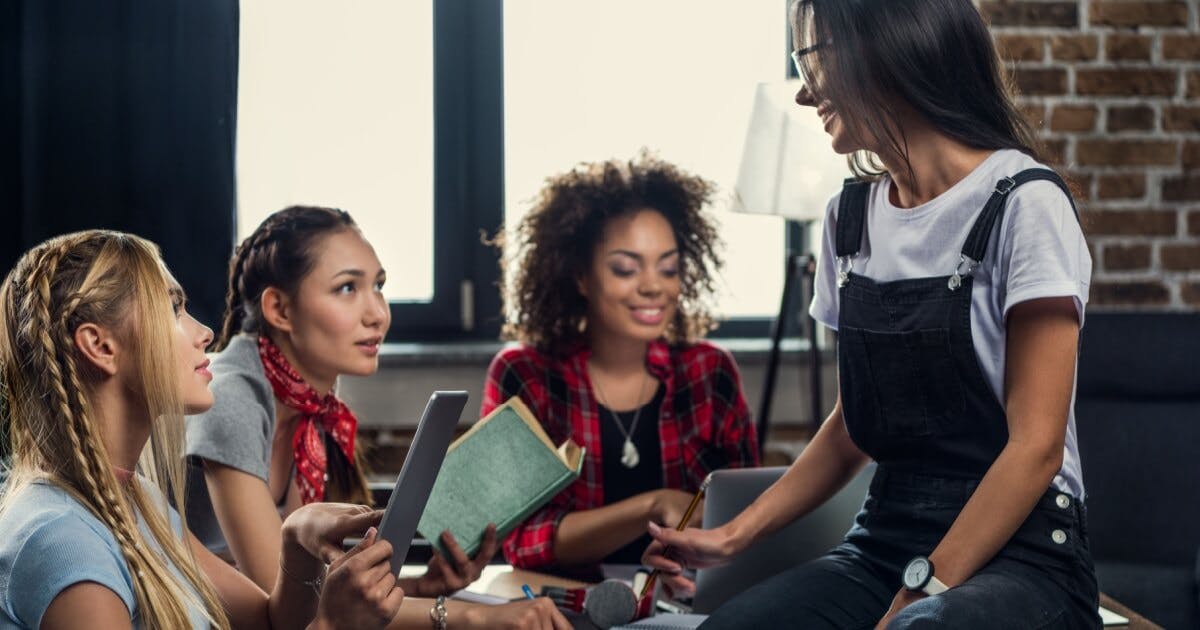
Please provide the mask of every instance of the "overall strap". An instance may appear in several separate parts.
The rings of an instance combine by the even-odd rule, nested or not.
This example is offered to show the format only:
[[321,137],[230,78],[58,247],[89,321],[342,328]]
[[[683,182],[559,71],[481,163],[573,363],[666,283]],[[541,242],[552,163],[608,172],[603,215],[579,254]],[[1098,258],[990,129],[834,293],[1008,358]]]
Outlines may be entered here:
[[852,257],[858,254],[861,248],[863,229],[865,221],[868,196],[872,182],[853,178],[844,179],[843,189],[840,196],[835,246],[837,258]]
[[983,259],[994,228],[1002,219],[1008,195],[1014,189],[1029,182],[1041,180],[1049,181],[1057,185],[1067,197],[1078,220],[1078,211],[1068,186],[1054,171],[1043,168],[1034,168],[1022,171],[1012,176],[999,180],[994,191],[989,198],[969,233],[962,250],[964,262],[972,267]]

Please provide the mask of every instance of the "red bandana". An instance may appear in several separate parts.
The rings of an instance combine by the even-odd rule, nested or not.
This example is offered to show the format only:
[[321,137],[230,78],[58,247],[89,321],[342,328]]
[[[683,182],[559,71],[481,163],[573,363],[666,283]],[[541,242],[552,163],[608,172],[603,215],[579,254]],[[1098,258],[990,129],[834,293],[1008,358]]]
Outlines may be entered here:
[[354,443],[358,421],[347,406],[332,393],[322,397],[298,374],[275,344],[265,334],[258,337],[259,356],[276,398],[284,405],[300,412],[292,443],[297,474],[296,481],[304,504],[324,501],[327,458],[320,428],[332,437],[350,463],[354,462]]

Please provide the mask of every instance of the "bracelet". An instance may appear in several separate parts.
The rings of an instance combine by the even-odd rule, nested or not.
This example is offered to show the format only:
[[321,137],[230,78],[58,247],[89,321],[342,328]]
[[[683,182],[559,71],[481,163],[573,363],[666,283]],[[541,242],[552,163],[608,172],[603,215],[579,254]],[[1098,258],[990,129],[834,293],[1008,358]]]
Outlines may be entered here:
[[437,596],[435,603],[429,614],[435,630],[447,630],[447,625],[448,612],[445,606],[446,596]]
[[303,580],[293,574],[287,570],[283,562],[282,554],[281,553],[279,564],[281,570],[284,575],[290,579],[303,585],[310,587],[319,597],[321,593],[321,588],[325,578],[325,574],[327,566],[323,565],[317,576],[310,580]]

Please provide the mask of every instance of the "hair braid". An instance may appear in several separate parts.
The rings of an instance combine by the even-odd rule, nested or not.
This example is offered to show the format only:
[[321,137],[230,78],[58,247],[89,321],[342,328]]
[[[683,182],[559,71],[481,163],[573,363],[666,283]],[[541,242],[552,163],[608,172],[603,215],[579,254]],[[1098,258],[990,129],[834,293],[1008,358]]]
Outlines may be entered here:
[[[88,406],[72,353],[73,341],[68,322],[85,295],[79,291],[68,299],[56,320],[51,325],[48,301],[50,272],[38,279],[39,295],[43,296],[38,312],[41,323],[40,343],[47,359],[45,363],[50,376],[51,393],[65,424],[79,474],[87,486],[82,501],[112,532],[129,567],[139,608],[144,619],[158,618],[162,622],[186,622],[187,615],[179,601],[175,597],[153,602],[151,596],[156,586],[170,590],[174,579],[161,573],[155,563],[146,561],[146,547],[137,545],[136,524],[127,501],[118,495],[119,485],[112,470],[103,464],[108,458],[101,455],[104,443],[96,436],[89,418]],[[50,333],[53,325],[61,335],[57,349]],[[70,394],[65,384],[70,384]],[[147,576],[148,567],[152,576]]]
[[290,228],[288,219],[279,212],[268,217],[251,236],[247,237],[236,249],[229,265],[225,310],[220,332],[212,346],[212,351],[219,352],[227,346],[234,336],[241,332],[246,322],[246,299],[254,297],[245,295],[244,278],[254,256],[263,248],[272,243],[279,234],[284,233]]

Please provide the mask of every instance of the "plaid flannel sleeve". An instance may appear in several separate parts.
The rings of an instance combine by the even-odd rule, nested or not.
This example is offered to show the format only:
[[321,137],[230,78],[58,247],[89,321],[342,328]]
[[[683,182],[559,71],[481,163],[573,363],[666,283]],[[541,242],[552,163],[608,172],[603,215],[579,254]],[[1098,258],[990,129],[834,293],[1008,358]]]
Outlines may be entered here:
[[713,420],[717,423],[716,432],[718,443],[724,452],[729,467],[756,467],[760,465],[760,454],[756,427],[743,393],[739,370],[733,357],[727,351],[720,349],[717,367],[714,376],[717,380],[714,387],[713,406]]

